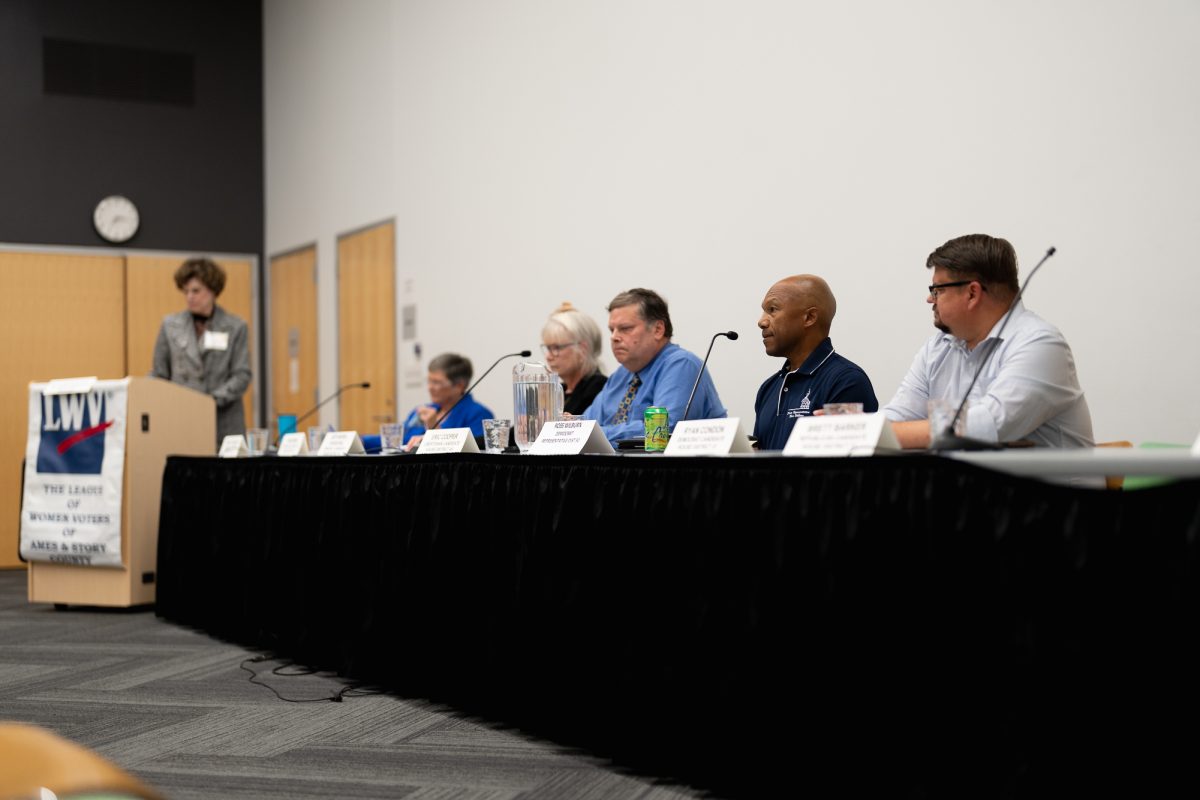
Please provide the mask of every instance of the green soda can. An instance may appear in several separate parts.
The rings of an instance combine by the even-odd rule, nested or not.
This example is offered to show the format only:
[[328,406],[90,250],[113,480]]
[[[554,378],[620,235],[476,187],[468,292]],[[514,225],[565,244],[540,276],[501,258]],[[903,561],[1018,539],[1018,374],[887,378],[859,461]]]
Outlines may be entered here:
[[669,439],[669,415],[666,407],[647,407],[644,413],[644,426],[645,432],[644,445],[646,452],[661,452],[665,450]]

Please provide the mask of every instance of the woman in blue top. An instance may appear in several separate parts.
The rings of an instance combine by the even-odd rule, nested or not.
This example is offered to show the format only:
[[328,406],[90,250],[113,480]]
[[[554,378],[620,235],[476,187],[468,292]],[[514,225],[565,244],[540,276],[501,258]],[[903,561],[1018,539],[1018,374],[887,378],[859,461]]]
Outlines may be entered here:
[[[489,409],[475,401],[466,391],[473,374],[472,364],[469,359],[454,353],[446,353],[433,358],[429,364],[427,384],[431,403],[415,407],[405,420],[403,433],[405,449],[412,450],[420,443],[422,435],[429,427],[448,428],[470,428],[474,436],[483,436],[482,420],[494,417]],[[443,420],[443,409],[449,409]]]

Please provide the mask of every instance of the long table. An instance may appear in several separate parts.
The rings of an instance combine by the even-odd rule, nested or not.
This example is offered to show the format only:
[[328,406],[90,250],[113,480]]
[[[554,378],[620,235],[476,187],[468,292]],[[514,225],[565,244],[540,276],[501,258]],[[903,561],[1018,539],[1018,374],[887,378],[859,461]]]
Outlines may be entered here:
[[1136,791],[1190,777],[1198,699],[1200,480],[1190,479],[1137,493],[1071,489],[935,455],[841,459],[479,456],[218,459],[171,457],[163,478],[156,611],[165,618],[411,696],[428,698],[604,755],[647,773],[678,777],[733,795],[877,791],[893,796],[1006,796],[1057,789],[1112,788],[1124,781]]

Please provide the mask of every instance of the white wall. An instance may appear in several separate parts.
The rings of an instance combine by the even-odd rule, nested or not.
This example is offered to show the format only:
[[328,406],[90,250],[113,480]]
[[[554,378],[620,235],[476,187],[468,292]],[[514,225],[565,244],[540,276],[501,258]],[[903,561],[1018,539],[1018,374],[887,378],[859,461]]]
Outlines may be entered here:
[[[730,413],[752,419],[754,390],[777,365],[763,354],[755,326],[761,296],[776,278],[802,271],[824,275],[839,298],[834,345],[870,373],[882,402],[890,396],[920,343],[932,332],[925,296],[927,253],[951,236],[982,231],[1012,240],[1027,270],[1051,243],[1060,249],[1032,286],[1026,305],[1060,326],[1072,344],[1100,439],[1191,441],[1200,430],[1200,317],[1189,307],[1200,286],[1194,234],[1200,224],[1200,5],[1191,0],[1016,2],[929,0],[843,3],[687,0],[375,0],[350,3],[267,0],[265,10],[268,253],[320,242],[322,389],[337,383],[333,245],[336,234],[388,216],[397,218],[398,303],[417,302],[424,358],[445,350],[463,351],[482,369],[501,353],[535,346],[544,316],[566,298],[604,322],[606,302],[620,290],[645,284],[668,297],[679,344],[702,353],[715,330],[736,328],[742,340],[718,343],[710,367]],[[504,366],[476,394],[500,413],[512,406]],[[401,373],[420,376],[421,364],[402,346]],[[423,399],[421,387],[401,393],[401,408]]]

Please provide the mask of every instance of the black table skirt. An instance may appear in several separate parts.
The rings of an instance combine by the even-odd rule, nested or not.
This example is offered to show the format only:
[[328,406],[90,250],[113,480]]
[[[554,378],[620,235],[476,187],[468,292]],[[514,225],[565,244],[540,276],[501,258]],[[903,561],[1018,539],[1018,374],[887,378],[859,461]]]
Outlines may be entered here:
[[992,472],[932,456],[832,460],[461,456],[215,460],[173,456],[164,472],[156,603],[160,616],[410,696],[427,697],[617,759],[639,770],[678,777],[731,794],[880,790],[891,796],[1016,796],[1053,788],[1177,785],[1192,769],[1200,672],[1197,582],[1200,480],[1131,493],[1078,490]]

